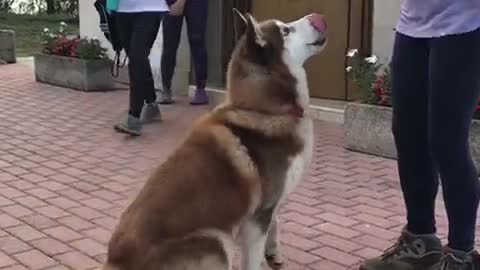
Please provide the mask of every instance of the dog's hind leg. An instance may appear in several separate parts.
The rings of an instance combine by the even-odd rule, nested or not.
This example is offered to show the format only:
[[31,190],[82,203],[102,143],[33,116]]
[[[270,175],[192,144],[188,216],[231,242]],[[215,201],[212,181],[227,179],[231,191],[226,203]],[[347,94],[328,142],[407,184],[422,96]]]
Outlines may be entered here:
[[241,228],[242,246],[242,264],[243,270],[260,270],[263,261],[267,238],[268,230],[273,216],[274,208],[269,208],[267,209],[260,209],[256,211],[252,219],[247,221]]
[[153,251],[150,261],[145,264],[144,270],[231,270],[235,249],[235,245],[232,236],[219,230],[213,229],[208,230],[204,230],[193,233],[189,236],[177,239],[173,239],[166,241],[156,248],[158,249]]
[[266,231],[263,231],[261,227],[256,222],[248,221],[242,228],[242,267],[243,270],[261,270],[261,264],[262,264],[266,238]]
[[271,222],[268,232],[266,243],[265,252],[265,257],[269,266],[273,269],[281,269],[283,266],[283,259],[280,251],[279,230],[279,223],[276,215],[274,215]]

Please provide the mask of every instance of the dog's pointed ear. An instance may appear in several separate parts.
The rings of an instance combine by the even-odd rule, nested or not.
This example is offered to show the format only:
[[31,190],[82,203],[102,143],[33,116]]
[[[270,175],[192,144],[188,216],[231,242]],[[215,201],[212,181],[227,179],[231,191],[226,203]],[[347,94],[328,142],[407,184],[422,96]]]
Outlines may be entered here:
[[243,15],[237,8],[233,8],[233,12],[235,16],[236,15],[243,21],[245,25],[248,23],[247,19]]
[[242,35],[246,32],[248,22],[244,15],[237,9],[235,8],[233,8],[233,13],[234,17],[233,21],[234,31],[234,37],[236,41],[240,39]]
[[265,47],[267,43],[264,38],[261,30],[258,23],[254,17],[251,14],[247,13],[246,15],[247,27],[246,31],[247,35],[247,40],[254,43],[258,46],[261,47]]

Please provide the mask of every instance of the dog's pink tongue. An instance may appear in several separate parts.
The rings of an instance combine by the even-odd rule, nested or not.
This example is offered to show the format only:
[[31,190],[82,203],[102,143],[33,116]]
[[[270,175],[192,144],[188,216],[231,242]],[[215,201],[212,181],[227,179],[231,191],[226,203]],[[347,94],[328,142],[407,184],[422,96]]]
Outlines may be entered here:
[[321,15],[317,14],[313,13],[315,14],[311,14],[308,18],[312,26],[317,30],[322,33],[326,31],[327,27],[325,18]]

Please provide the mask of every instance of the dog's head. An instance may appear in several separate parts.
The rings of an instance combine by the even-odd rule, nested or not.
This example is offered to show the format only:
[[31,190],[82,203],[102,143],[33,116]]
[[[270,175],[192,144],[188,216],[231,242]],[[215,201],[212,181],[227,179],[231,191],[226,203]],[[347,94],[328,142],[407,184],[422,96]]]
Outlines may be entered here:
[[303,64],[310,57],[322,51],[327,41],[326,28],[326,22],[323,16],[316,14],[311,14],[293,22],[287,23],[276,20],[270,20],[258,23],[250,14],[243,15],[237,12],[237,14],[243,23],[243,32],[230,61],[228,76],[229,102],[236,107],[272,114],[280,114],[288,112],[294,112],[298,107],[299,90],[297,86],[300,80],[305,80],[302,74],[298,74],[299,70],[303,71]]

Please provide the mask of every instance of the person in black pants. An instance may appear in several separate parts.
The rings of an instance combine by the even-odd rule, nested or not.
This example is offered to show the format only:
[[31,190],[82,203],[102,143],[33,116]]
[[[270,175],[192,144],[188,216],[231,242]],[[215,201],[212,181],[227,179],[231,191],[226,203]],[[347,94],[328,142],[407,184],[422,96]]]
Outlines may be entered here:
[[120,41],[127,54],[129,61],[128,66],[130,85],[130,102],[128,115],[124,121],[114,126],[116,131],[136,136],[141,135],[142,123],[147,123],[161,118],[160,111],[156,102],[156,96],[154,88],[154,82],[149,57],[151,49],[157,36],[162,19],[169,11],[170,6],[172,11],[178,9],[174,0],[119,0],[118,10],[116,12],[116,25]]
[[[476,220],[480,196],[480,188],[477,171],[472,160],[468,139],[472,119],[480,92],[480,28],[472,31],[431,38],[422,38],[412,37],[396,32],[392,65],[393,131],[398,154],[398,163],[401,185],[406,203],[408,224],[398,242],[380,257],[368,261],[361,267],[365,270],[396,270],[427,269],[434,264],[434,270],[471,270],[480,269],[480,258],[474,248]],[[435,214],[435,202],[438,190],[440,179],[449,223],[448,246],[444,248],[436,235]]]
[[205,42],[208,8],[208,0],[177,0],[184,1],[184,10],[183,14],[178,16],[170,15],[166,16],[163,23],[163,35],[164,39],[161,65],[161,69],[163,84],[162,94],[160,104],[169,104],[173,102],[172,97],[172,80],[176,64],[176,57],[181,35],[183,20],[185,18],[187,25],[187,30],[194,66],[196,82],[196,89],[193,97],[191,101],[192,105],[208,104],[208,98],[205,90],[207,77],[207,52]]

